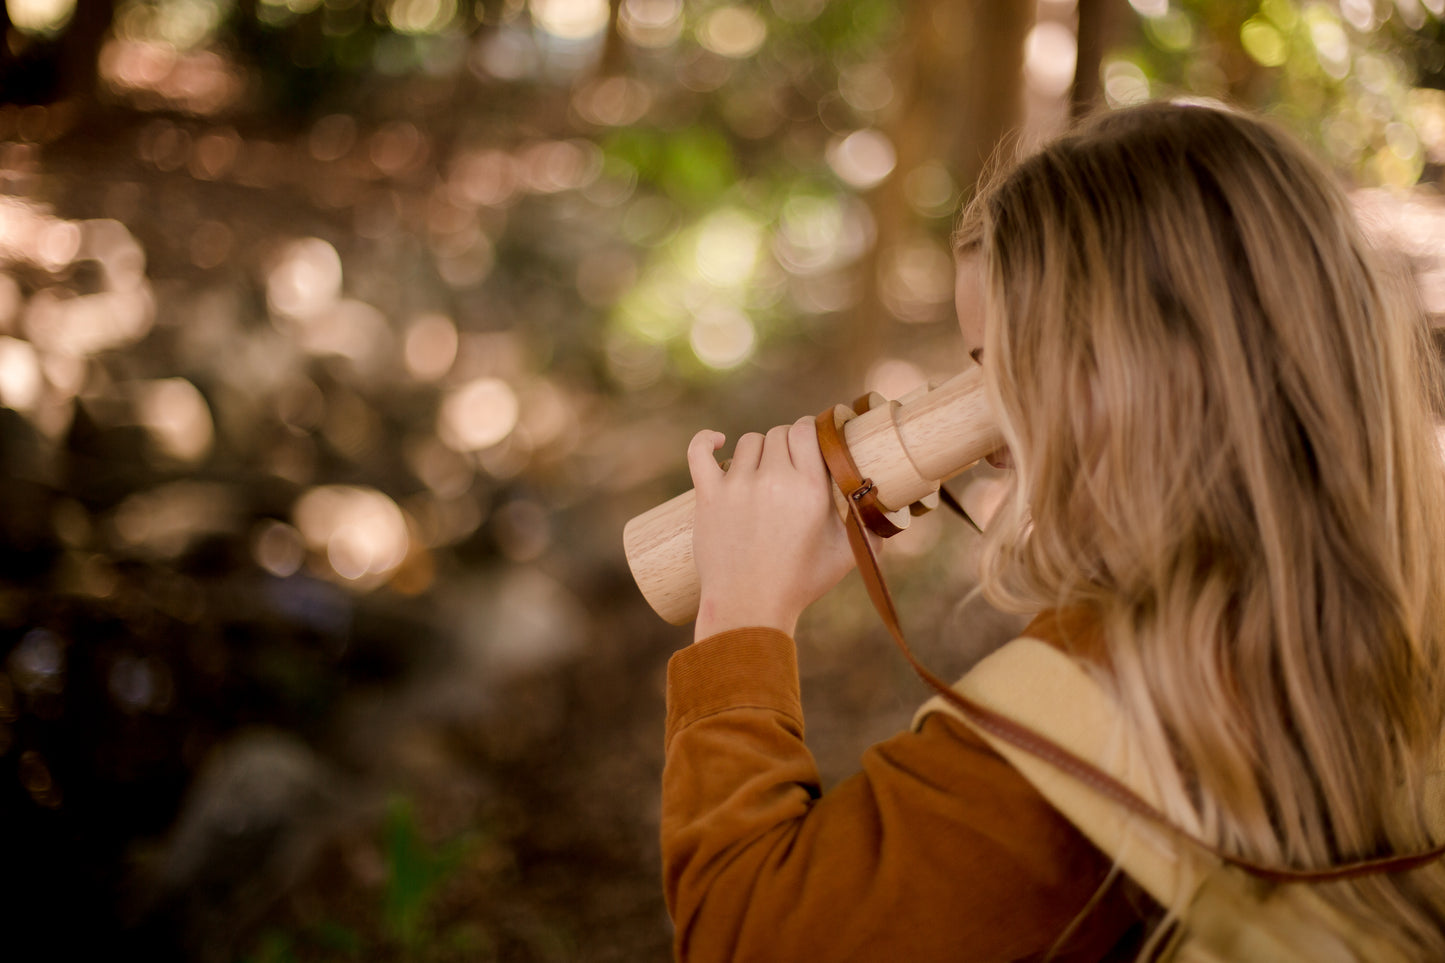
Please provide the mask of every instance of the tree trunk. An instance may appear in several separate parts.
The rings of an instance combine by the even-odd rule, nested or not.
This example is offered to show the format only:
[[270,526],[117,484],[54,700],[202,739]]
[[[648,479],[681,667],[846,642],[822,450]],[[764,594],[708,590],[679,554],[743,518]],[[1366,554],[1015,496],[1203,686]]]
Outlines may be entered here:
[[845,368],[858,384],[866,368],[878,359],[891,318],[881,296],[880,274],[894,249],[910,237],[938,230],[910,208],[904,187],[908,174],[931,160],[943,164],[967,197],[998,145],[1022,123],[1024,42],[1034,20],[1033,2],[986,0],[921,0],[906,5],[904,35],[894,55],[892,75],[898,101],[883,129],[897,150],[897,165],[892,175],[870,194],[869,201],[877,230],[877,240],[864,266],[864,289],[856,315]]
[[1074,77],[1070,93],[1070,117],[1076,121],[1104,105],[1101,75],[1104,54],[1119,41],[1122,26],[1126,23],[1122,0],[1078,0],[1077,10],[1078,20],[1077,29],[1078,53]]

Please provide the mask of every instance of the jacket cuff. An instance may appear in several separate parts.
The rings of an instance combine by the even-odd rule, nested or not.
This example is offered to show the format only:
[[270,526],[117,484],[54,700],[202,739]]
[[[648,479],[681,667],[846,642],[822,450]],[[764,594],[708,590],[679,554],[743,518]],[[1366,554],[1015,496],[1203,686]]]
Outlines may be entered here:
[[801,734],[803,725],[795,645],[791,637],[778,629],[751,627],[720,632],[676,652],[668,663],[666,746],[678,731],[708,716],[735,708],[759,708],[779,712],[790,719]]

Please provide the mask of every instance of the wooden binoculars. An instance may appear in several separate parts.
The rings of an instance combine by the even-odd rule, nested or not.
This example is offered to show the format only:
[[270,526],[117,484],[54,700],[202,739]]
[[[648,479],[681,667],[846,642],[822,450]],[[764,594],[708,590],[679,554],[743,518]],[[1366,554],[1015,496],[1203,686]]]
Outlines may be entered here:
[[[859,473],[875,486],[879,503],[897,529],[905,528],[912,513],[936,503],[941,482],[961,472],[1004,443],[986,395],[983,370],[975,367],[931,389],[921,389],[898,401],[888,401],[877,395],[865,396],[853,409],[838,404],[832,412]],[[680,626],[697,615],[701,593],[691,547],[696,495],[690,490],[628,521],[623,534],[624,549],[634,578],[648,603],[664,620]],[[842,515],[848,511],[844,496],[834,485],[834,496]]]

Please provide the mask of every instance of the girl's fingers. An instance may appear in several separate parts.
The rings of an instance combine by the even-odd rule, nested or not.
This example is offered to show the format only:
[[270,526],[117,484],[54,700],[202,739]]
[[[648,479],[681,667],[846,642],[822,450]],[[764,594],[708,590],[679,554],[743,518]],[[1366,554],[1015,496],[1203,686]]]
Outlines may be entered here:
[[687,459],[694,487],[699,488],[712,484],[723,477],[725,473],[712,454],[723,446],[727,437],[719,432],[705,429],[697,433],[690,442],[687,451]]
[[755,432],[749,432],[740,437],[735,447],[731,462],[730,471],[748,471],[755,470],[759,465],[764,446],[764,436]]
[[760,463],[761,468],[791,469],[792,464],[789,448],[789,438],[790,426],[775,426],[769,430],[765,438]]
[[828,473],[818,445],[816,421],[813,416],[804,416],[788,427],[788,443],[793,465],[799,471],[809,475],[824,476]]

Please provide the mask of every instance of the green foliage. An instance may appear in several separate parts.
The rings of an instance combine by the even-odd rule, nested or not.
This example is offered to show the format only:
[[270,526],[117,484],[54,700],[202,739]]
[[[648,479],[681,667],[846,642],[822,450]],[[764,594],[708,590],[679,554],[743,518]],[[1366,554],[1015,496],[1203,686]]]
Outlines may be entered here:
[[801,25],[798,30],[806,32],[810,42],[822,52],[833,55],[884,45],[895,36],[901,27],[901,5],[885,0],[836,0],[823,6],[816,19]]
[[653,186],[682,207],[703,208],[714,201],[737,180],[737,172],[731,145],[725,134],[716,128],[695,123],[677,131],[654,128],[632,127],[620,129],[606,140],[604,148],[609,159],[624,161],[636,170],[640,182]]
[[379,899],[378,912],[368,915],[361,930],[332,918],[293,928],[272,927],[264,931],[242,963],[298,963],[306,960],[351,961],[397,958],[416,961],[465,957],[483,961],[495,957],[494,941],[487,929],[476,923],[439,924],[435,919],[437,897],[444,886],[455,879],[466,858],[475,851],[479,837],[469,832],[434,845],[422,836],[411,800],[399,796],[389,804],[381,832],[387,879]]
[[262,935],[255,950],[250,954],[242,958],[242,963],[297,963],[298,958],[296,954],[295,937],[283,930],[272,929]]
[[390,805],[385,828],[385,849],[389,872],[383,900],[383,918],[388,938],[405,948],[414,948],[426,942],[433,934],[428,915],[438,888],[452,876],[472,847],[472,840],[466,836],[437,845],[428,844],[420,835],[410,801],[399,797]]
[[[1282,0],[1219,3],[1206,0],[1178,0],[1139,17],[1139,41],[1114,52],[1104,71],[1111,102],[1122,103],[1173,92],[1220,98],[1273,113],[1314,144],[1342,170],[1363,184],[1406,187],[1415,183],[1424,171],[1427,149],[1420,134],[1437,120],[1422,113],[1412,89],[1436,76],[1435,60],[1445,67],[1445,48],[1439,48],[1442,26],[1439,17],[1417,6],[1412,24],[1403,12],[1379,5],[1343,12],[1339,4]],[[1125,83],[1134,69],[1140,72],[1142,82]]]
[[315,926],[311,933],[314,944],[327,955],[336,958],[350,960],[362,958],[365,943],[360,934],[355,930],[340,923],[330,920],[323,920]]

